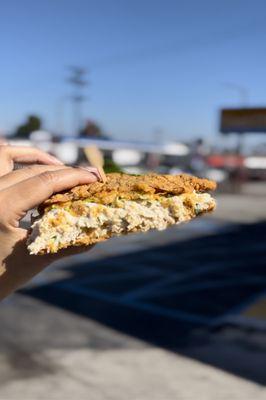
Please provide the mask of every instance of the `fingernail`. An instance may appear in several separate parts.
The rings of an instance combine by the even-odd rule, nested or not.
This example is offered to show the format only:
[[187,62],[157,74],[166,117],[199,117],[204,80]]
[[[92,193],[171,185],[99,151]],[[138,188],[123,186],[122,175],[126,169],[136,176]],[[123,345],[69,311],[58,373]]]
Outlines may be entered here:
[[100,173],[101,181],[104,183],[106,183],[107,178],[106,177],[105,173],[102,167],[98,167],[99,175]]
[[97,168],[93,167],[91,167],[79,166],[78,168],[85,170],[91,173],[96,176],[98,180],[101,180],[101,176]]

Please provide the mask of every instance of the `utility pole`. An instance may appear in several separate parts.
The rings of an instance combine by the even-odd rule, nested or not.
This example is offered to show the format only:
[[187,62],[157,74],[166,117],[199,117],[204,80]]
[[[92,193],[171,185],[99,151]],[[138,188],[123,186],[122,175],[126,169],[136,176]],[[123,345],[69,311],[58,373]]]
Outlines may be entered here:
[[71,97],[73,106],[73,131],[75,135],[80,131],[82,123],[82,104],[86,99],[83,93],[82,89],[88,85],[88,81],[85,78],[88,71],[84,68],[76,66],[72,66],[68,68],[70,69],[71,73],[67,81],[72,85],[73,89],[73,93]]
[[[249,91],[245,86],[229,82],[225,82],[223,85],[228,89],[235,91],[238,94],[239,98],[239,107],[242,108],[247,108],[249,103]],[[241,154],[243,150],[244,146],[244,134],[242,133],[243,134],[238,134],[236,150],[237,154]]]

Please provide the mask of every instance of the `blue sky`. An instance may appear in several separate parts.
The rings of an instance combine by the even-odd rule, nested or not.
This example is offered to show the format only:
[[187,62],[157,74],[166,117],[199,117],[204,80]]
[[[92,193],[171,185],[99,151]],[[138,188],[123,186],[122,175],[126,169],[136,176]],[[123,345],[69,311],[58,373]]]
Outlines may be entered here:
[[[60,100],[70,94],[70,89],[65,80],[68,65],[79,65],[90,69],[89,79],[91,83],[84,93],[88,98],[83,108],[84,116],[98,121],[108,133],[118,138],[150,139],[157,128],[161,129],[165,138],[183,139],[201,136],[214,137],[218,130],[217,111],[222,105],[237,106],[240,100],[238,92],[224,85],[229,82],[244,86],[248,91],[250,105],[266,105],[266,2],[257,0],[250,1],[238,0],[188,0],[184,1],[164,0],[47,0],[43,1],[23,0],[1,1],[0,12],[0,59],[1,67],[0,90],[0,130],[11,130],[30,113],[36,113],[42,116],[46,129],[57,129],[59,122],[69,134],[72,130],[72,109],[68,100]],[[57,114],[61,103],[63,111],[60,120]]]

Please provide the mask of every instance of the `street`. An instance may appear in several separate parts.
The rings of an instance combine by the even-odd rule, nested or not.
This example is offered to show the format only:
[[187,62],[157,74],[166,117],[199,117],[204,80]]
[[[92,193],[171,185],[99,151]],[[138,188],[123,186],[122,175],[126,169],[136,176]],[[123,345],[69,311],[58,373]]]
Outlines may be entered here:
[[98,245],[90,253],[67,260],[47,269],[28,286],[2,303],[0,310],[1,329],[0,398],[4,400],[23,398],[30,400],[41,399],[140,400],[205,399],[266,399],[265,357],[266,353],[266,271],[266,213],[265,204],[266,192],[263,184],[247,185],[243,194],[217,194],[218,208],[212,215],[166,231],[118,238]]

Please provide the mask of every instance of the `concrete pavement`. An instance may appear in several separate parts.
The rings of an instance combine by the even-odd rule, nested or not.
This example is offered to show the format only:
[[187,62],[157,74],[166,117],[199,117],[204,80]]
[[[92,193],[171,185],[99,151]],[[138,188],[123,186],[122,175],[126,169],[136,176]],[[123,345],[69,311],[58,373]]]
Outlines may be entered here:
[[[266,389],[262,386],[188,357],[156,347],[117,332],[94,322],[16,294],[1,310],[1,325],[6,327],[1,332],[0,395],[1,400],[23,398],[28,400],[45,399],[114,400],[137,400],[214,399],[255,399],[262,400],[266,398]],[[220,352],[230,352],[234,355],[236,346],[231,346],[221,339],[216,348]],[[244,354],[239,351],[243,362],[247,362],[252,354],[252,349],[247,349]],[[265,348],[260,360],[262,369],[265,364]],[[194,353],[204,350],[201,344],[192,349]],[[210,345],[213,352],[216,347]]]
[[[235,302],[235,293],[242,303],[250,299],[250,293],[256,295],[266,289],[264,278],[266,257],[263,220],[266,220],[265,198],[261,194],[256,200],[248,192],[245,196],[219,195],[219,208],[212,217],[165,232],[154,232],[149,235],[122,238],[99,245],[91,253],[60,263],[41,274],[23,293],[15,294],[1,304],[0,313],[0,400],[23,398],[27,400],[52,399],[128,400],[223,399],[266,399],[266,373],[265,369],[266,345],[265,329],[223,322],[223,317]],[[240,287],[239,278],[246,279]],[[194,279],[201,273],[199,283]],[[199,285],[205,284],[203,292]]]

